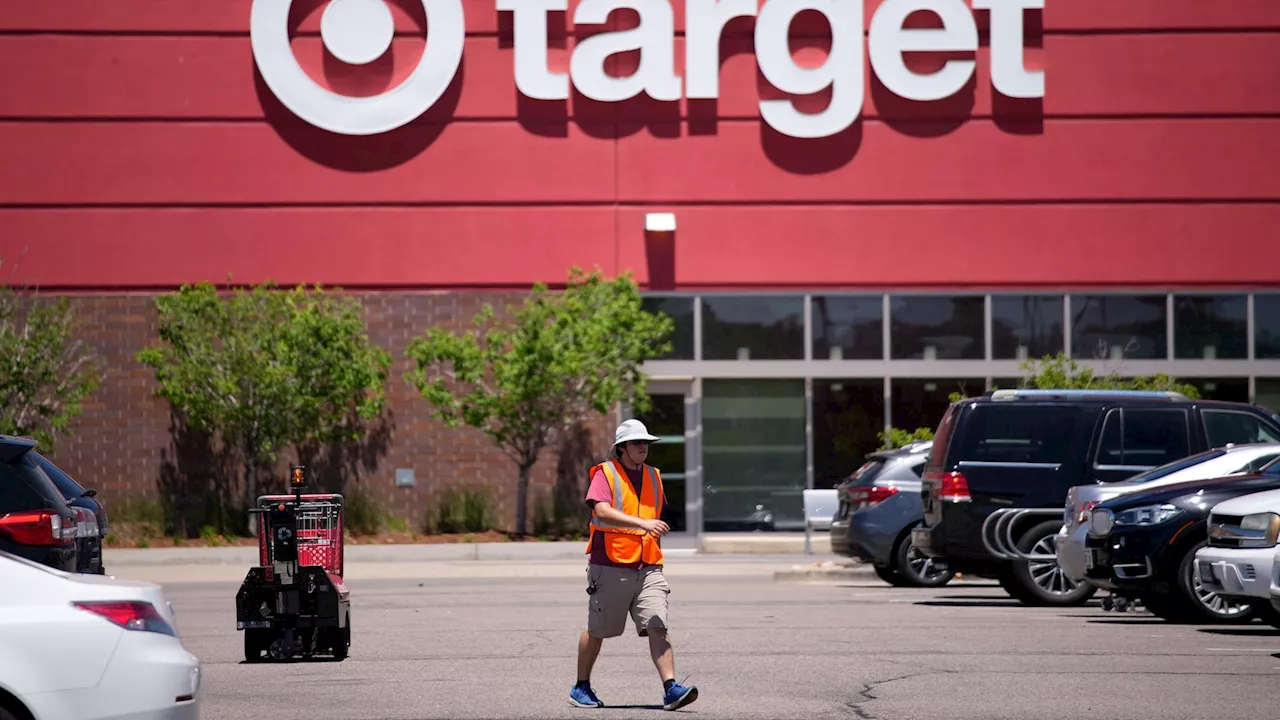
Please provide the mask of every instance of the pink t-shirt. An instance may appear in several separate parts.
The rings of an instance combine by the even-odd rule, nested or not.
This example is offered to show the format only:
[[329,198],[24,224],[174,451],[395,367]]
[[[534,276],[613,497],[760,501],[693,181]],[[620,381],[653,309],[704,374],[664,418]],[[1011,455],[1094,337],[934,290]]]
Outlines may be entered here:
[[[613,496],[612,487],[602,469],[597,469],[593,475],[586,496],[586,504],[594,511],[595,503],[602,502],[613,504]],[[629,564],[617,563],[609,559],[605,551],[603,534],[596,532],[593,538],[589,562],[591,564],[619,567],[634,568],[640,567],[641,563],[633,563]],[[623,466],[626,478],[630,483],[634,491],[639,495],[641,484],[643,480],[643,470],[634,470]]]

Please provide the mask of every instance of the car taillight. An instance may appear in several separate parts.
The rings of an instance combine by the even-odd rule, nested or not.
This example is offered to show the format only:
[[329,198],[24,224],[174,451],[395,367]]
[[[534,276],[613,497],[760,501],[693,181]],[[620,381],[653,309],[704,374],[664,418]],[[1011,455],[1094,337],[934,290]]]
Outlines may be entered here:
[[164,619],[151,603],[140,601],[83,601],[72,603],[75,608],[96,614],[127,630],[154,632],[176,637],[176,632]]
[[18,544],[34,546],[50,546],[74,544],[76,526],[65,527],[61,515],[50,511],[33,511],[29,512],[11,513],[0,517],[0,532]]
[[850,488],[847,492],[848,501],[854,510],[863,509],[877,505],[897,493],[899,489],[891,487],[865,487],[861,488]]
[[967,480],[961,472],[950,472],[941,475],[938,496],[939,500],[950,502],[971,502],[971,497]]

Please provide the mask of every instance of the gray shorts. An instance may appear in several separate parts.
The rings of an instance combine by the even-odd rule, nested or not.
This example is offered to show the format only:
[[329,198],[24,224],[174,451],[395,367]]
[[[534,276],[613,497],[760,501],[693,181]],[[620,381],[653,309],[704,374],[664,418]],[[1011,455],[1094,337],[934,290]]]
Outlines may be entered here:
[[598,638],[610,638],[619,636],[624,632],[627,618],[631,617],[639,637],[647,636],[649,628],[668,628],[667,614],[670,589],[660,565],[649,566],[639,569],[629,569],[590,564],[587,569],[589,586],[594,585],[596,589],[589,597],[588,634]]

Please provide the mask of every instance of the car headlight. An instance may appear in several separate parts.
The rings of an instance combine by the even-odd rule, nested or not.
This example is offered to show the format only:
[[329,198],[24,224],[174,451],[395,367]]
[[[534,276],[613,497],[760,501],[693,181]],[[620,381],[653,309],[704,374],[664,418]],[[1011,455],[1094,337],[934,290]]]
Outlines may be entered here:
[[1211,515],[1209,525],[1209,533],[1211,540],[1222,540],[1235,541],[1235,546],[1241,548],[1267,548],[1276,546],[1280,535],[1280,514],[1272,513],[1257,513],[1242,517],[1239,525],[1220,522],[1217,516]]
[[1090,516],[1090,533],[1096,536],[1105,536],[1110,533],[1115,523],[1115,517],[1111,510],[1103,508],[1093,510]]
[[1116,514],[1115,525],[1134,526],[1149,526],[1161,524],[1179,515],[1182,511],[1173,505],[1165,504],[1160,504],[1127,509]]

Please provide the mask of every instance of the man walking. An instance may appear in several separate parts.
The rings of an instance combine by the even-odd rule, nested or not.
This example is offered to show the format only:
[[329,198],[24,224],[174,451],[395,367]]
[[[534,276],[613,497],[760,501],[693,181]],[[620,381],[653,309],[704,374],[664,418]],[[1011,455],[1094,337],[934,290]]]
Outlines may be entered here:
[[651,655],[664,686],[663,709],[672,711],[692,703],[699,696],[696,687],[676,684],[672,646],[669,641],[667,616],[669,587],[663,573],[663,557],[659,538],[670,530],[668,525],[659,518],[666,498],[658,469],[645,463],[650,443],[658,440],[636,419],[624,421],[615,432],[614,457],[591,468],[590,483],[586,500],[593,513],[587,547],[589,610],[587,629],[580,635],[578,651],[578,681],[570,693],[570,703],[582,707],[603,707],[590,684],[590,676],[604,639],[622,635],[629,615],[639,636],[648,637]]

